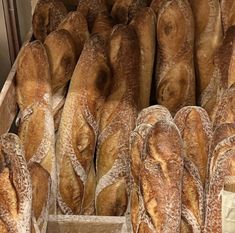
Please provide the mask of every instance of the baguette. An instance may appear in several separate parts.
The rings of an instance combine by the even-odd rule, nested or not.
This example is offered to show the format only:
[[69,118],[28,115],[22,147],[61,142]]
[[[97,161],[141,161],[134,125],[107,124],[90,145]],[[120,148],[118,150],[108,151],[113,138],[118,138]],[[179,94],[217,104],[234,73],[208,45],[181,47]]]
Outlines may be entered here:
[[138,93],[139,61],[140,55],[139,50],[139,46],[136,33],[130,26],[118,25],[112,31],[109,47],[109,52],[110,64],[113,75],[113,84],[111,89],[111,93],[107,99],[102,112],[98,139],[96,167],[97,173],[97,184],[95,198],[97,215],[114,216],[121,216],[126,212],[128,200],[130,182],[129,169],[128,171],[130,158],[128,151],[129,145],[129,139],[131,131],[134,127],[135,122],[137,115]]
[[89,32],[87,22],[85,17],[81,13],[74,11],[76,12],[70,12],[60,24],[59,23],[58,29],[64,29],[68,31],[71,35],[73,39],[75,44],[76,50],[77,59],[78,59],[81,53],[85,42],[89,37]]
[[131,219],[133,232],[150,232],[154,229],[153,225],[150,220],[145,211],[144,207],[143,198],[140,194],[139,183],[139,174],[142,163],[145,159],[143,151],[144,151],[144,143],[147,136],[150,130],[156,122],[162,120],[166,120],[173,121],[173,120],[169,112],[165,107],[161,106],[152,106],[142,110],[139,114],[136,123],[136,127],[134,131],[132,131],[130,138],[130,143],[131,165],[131,173],[133,180],[133,184],[132,184],[130,201],[131,203]]
[[107,64],[106,43],[102,37],[98,35],[94,35],[86,42],[83,50],[72,77],[62,116],[58,134],[58,138],[56,147],[56,151],[58,159],[57,163],[58,185],[58,203],[60,211],[64,214],[94,214],[94,196],[96,183],[94,166],[93,162],[99,121],[100,112],[105,98],[109,90],[110,76],[110,70]]
[[[23,47],[19,56],[16,78],[17,102],[20,108],[18,133],[23,145],[25,149],[25,157],[29,168],[33,163],[37,163],[50,174],[51,180],[51,188],[47,195],[51,194],[50,203],[50,212],[54,214],[55,208],[56,185],[55,161],[55,153],[54,148],[55,144],[54,131],[54,126],[52,110],[51,78],[48,59],[46,50],[40,41],[33,41],[35,42],[28,43]],[[40,195],[44,195],[44,193],[39,192],[37,196],[33,194],[33,196],[38,199],[32,201],[34,202],[41,199]],[[49,179],[41,180],[40,186],[49,184]],[[34,177],[40,176],[40,174],[35,172]],[[33,213],[39,210],[33,209]],[[47,219],[43,219],[46,225]],[[47,206],[46,202],[41,204]],[[35,192],[36,188],[32,191]],[[34,186],[34,180],[32,182]]]
[[[59,112],[62,111],[65,100],[67,89],[68,83],[73,73],[76,63],[76,57],[75,46],[72,38],[69,32],[63,29],[57,30],[49,34],[46,39],[44,43],[48,56],[50,67],[51,74],[52,96],[52,101],[53,113],[55,125],[55,130],[59,129],[60,116]],[[59,119],[56,119],[57,116]]]
[[230,26],[235,25],[235,2],[232,0],[220,0],[221,10],[221,15],[222,17],[223,29],[225,35],[227,31]]
[[201,104],[207,111],[213,122],[215,121],[215,115],[216,113],[223,94],[235,81],[234,76],[234,69],[235,61],[234,57],[235,49],[234,44],[235,46],[235,25],[234,27],[229,28],[221,46],[220,47],[217,52],[214,59],[214,64],[215,68],[214,69],[213,76],[207,88],[202,95],[202,99]]
[[184,160],[183,190],[182,197],[182,227],[181,232],[202,232],[202,228],[204,223],[204,207],[205,199],[204,192],[206,185],[206,181],[209,168],[208,167],[208,163],[209,145],[212,135],[212,125],[208,116],[205,110],[199,107],[184,107],[176,114],[174,119],[175,123],[178,127],[182,136],[185,151]]
[[156,20],[155,15],[151,8],[143,8],[137,12],[130,24],[133,26],[137,34],[140,46],[141,53],[140,62],[140,109],[147,108],[150,104],[150,96],[152,80],[153,71],[155,55],[156,35]]
[[39,0],[35,8],[32,19],[32,25],[34,36],[37,40],[44,42],[45,39],[48,34],[56,29],[61,21],[64,19],[67,14],[67,10],[61,1],[40,0]]
[[235,182],[235,135],[232,134],[217,144],[212,154],[212,161],[210,169],[210,177],[209,190],[207,194],[206,216],[205,221],[205,232],[210,233],[222,233],[222,227],[221,210],[222,212],[221,203],[222,203],[221,196],[221,192],[227,184],[234,186]]
[[32,192],[32,186],[30,176],[24,156],[24,152],[23,147],[19,139],[16,135],[12,134],[5,134],[0,137],[0,181],[1,185],[0,194],[0,233],[30,233],[31,212]]
[[166,106],[173,115],[181,108],[188,105],[195,105],[195,84],[193,56],[194,33],[193,18],[190,7],[187,1],[184,0],[172,1],[167,1],[162,5],[158,15],[157,26],[158,48],[158,60],[156,76],[156,98],[159,104]]
[[183,171],[183,146],[180,134],[175,124],[171,121],[162,120],[156,123],[153,127],[145,140],[146,146],[145,153],[146,158],[143,163],[140,172],[140,189],[146,211],[154,226],[155,232],[180,232],[181,208],[181,187]]
[[99,13],[108,12],[108,8],[106,2],[106,0],[80,0],[77,9],[77,11],[81,13],[87,19],[88,25],[89,30],[91,31],[96,17]]
[[201,103],[201,99],[204,92],[209,84],[212,77],[214,69],[215,69],[213,61],[215,55],[217,50],[222,42],[222,27],[221,20],[220,7],[219,0],[190,0],[190,2],[195,20],[195,66],[197,75],[198,93],[198,102]]

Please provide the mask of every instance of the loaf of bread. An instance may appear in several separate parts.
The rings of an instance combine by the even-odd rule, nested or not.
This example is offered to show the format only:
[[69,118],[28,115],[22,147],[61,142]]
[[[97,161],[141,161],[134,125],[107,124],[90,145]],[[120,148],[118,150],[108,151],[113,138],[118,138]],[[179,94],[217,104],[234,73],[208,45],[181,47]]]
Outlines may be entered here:
[[[211,151],[212,157],[210,168],[210,177],[209,190],[207,194],[206,210],[205,227],[205,232],[210,233],[222,233],[222,227],[221,210],[222,212],[221,203],[222,203],[221,192],[226,185],[233,185],[234,187],[235,181],[235,142],[234,125],[228,125],[226,126],[222,125],[217,128],[213,136],[213,141],[214,145],[212,144],[213,151]],[[220,135],[219,141],[216,139],[216,135]]]
[[132,228],[134,233],[139,232],[151,232],[152,229],[154,229],[153,225],[146,212],[144,207],[143,198],[140,193],[139,180],[139,175],[142,164],[145,158],[144,148],[145,140],[153,125],[157,122],[161,120],[173,121],[173,120],[169,112],[164,106],[153,106],[143,109],[139,114],[136,123],[136,128],[132,132],[130,138],[130,144],[131,166],[131,175],[133,179],[133,182],[131,190],[131,201],[130,199],[131,207],[131,216]]
[[227,31],[230,26],[235,25],[235,2],[232,0],[220,0],[221,9],[221,13],[223,28],[224,33],[225,35]]
[[0,137],[0,181],[1,185],[0,194],[0,233],[31,233],[30,229],[31,221],[32,191],[32,188],[30,176],[24,156],[24,150],[22,145],[19,139],[16,135],[12,134],[5,134]]
[[[50,202],[50,212],[54,214],[55,208],[56,185],[55,160],[55,149],[54,126],[52,108],[51,79],[48,57],[47,56],[46,50],[40,41],[33,41],[35,42],[28,43],[23,47],[19,55],[16,78],[17,103],[18,103],[20,110],[19,117],[19,126],[18,133],[25,150],[25,156],[29,169],[33,163],[37,163],[50,174],[51,184],[51,188],[46,195],[51,195]],[[33,190],[33,192],[38,192],[38,195],[32,194],[38,199],[32,201],[34,202],[41,199],[41,195],[45,195],[44,193],[36,191],[43,185],[47,186],[50,181],[47,179],[40,180],[40,186]],[[33,187],[36,180],[40,175],[39,169],[35,169],[35,174],[31,174]],[[40,215],[38,222],[41,226],[41,221],[47,221],[47,219],[42,219]],[[33,212],[38,212],[38,209],[33,209]],[[47,206],[48,202],[41,205]],[[43,215],[44,213],[39,214]]]
[[137,36],[133,28],[122,25],[118,25],[112,30],[109,48],[109,56],[110,64],[113,76],[111,91],[102,111],[97,148],[97,158],[96,162],[97,178],[97,184],[95,197],[96,205],[96,211],[97,215],[114,216],[121,216],[126,212],[130,188],[129,165],[130,158],[129,151],[129,140],[130,134],[134,127],[137,114],[138,96],[139,60],[140,56]]
[[189,107],[185,107],[178,111],[175,116],[174,120],[182,136],[184,148],[184,172],[183,176],[182,199],[182,226],[181,233],[202,232],[204,221],[204,217],[205,209],[204,211],[205,197],[204,192],[206,185],[207,176],[209,168],[208,167],[208,158],[210,141],[212,137],[212,125],[208,116],[205,110],[199,107]]
[[108,65],[106,43],[104,39],[98,35],[94,35],[86,42],[83,50],[72,77],[62,116],[58,134],[58,138],[56,148],[57,160],[58,186],[58,202],[60,210],[63,214],[94,214],[94,199],[96,180],[94,166],[94,155],[99,123],[99,117],[105,97],[109,91],[110,75],[110,70]]
[[87,22],[85,17],[81,13],[74,11],[76,12],[70,12],[60,24],[59,23],[58,29],[64,29],[68,31],[71,35],[73,39],[75,44],[76,50],[77,59],[78,59],[81,53],[85,42],[89,37],[89,32]]
[[180,232],[181,212],[182,174],[183,176],[183,146],[179,131],[176,126],[172,121],[163,120],[158,122],[153,126],[145,140],[145,149],[144,153],[145,159],[140,170],[140,189],[143,199],[146,212],[150,218],[155,230],[151,232]]
[[112,29],[114,25],[113,19],[111,17],[107,12],[102,12],[98,14],[95,19],[94,24],[92,28],[92,34],[96,34],[95,33],[102,35],[105,39],[109,39]]
[[191,5],[195,21],[195,63],[197,83],[198,101],[200,104],[203,93],[209,84],[212,77],[213,76],[214,66],[213,60],[216,52],[220,45],[222,41],[222,27],[221,20],[220,7],[219,0],[189,0]]
[[60,23],[65,17],[67,14],[67,10],[63,3],[60,1],[43,0],[39,0],[35,8],[32,19],[32,25],[34,37],[38,40],[40,40],[43,42],[48,34],[56,29]]
[[225,91],[235,82],[234,73],[235,60],[234,56],[235,52],[235,26],[228,28],[226,36],[223,41],[223,43],[218,50],[214,58],[214,71],[210,82],[207,88],[203,93],[201,103],[202,107],[206,109],[213,123],[215,120],[215,116],[221,101],[222,101],[222,97]]
[[68,83],[71,78],[77,61],[75,47],[72,37],[69,32],[63,29],[61,29],[53,32],[48,35],[44,43],[48,56],[50,67],[51,76],[52,94],[52,101],[53,113],[55,125],[55,130],[57,130],[59,126],[60,118],[61,114],[58,112],[62,111],[67,91]]
[[157,56],[158,56],[156,76],[156,98],[159,104],[166,106],[173,116],[180,108],[189,105],[195,105],[195,85],[194,62],[193,58],[194,38],[194,28],[192,12],[190,6],[186,0],[181,0],[175,1],[171,0],[164,3],[159,11],[157,23],[158,51]]
[[77,11],[81,13],[87,19],[89,30],[91,31],[96,17],[99,13],[106,12],[108,12],[108,7],[106,3],[106,0],[79,0],[79,5],[78,3]]
[[133,27],[137,34],[140,46],[141,54],[139,68],[140,66],[140,109],[147,108],[150,104],[150,96],[152,81],[153,72],[155,56],[156,34],[156,20],[154,12],[151,8],[141,8],[136,14],[130,24]]

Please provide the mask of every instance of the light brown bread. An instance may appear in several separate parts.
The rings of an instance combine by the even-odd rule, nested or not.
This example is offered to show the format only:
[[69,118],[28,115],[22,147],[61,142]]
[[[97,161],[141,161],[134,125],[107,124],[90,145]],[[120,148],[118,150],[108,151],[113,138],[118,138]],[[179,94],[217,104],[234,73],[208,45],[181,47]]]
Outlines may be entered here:
[[[35,42],[28,43],[23,47],[19,56],[16,79],[17,101],[20,108],[19,119],[19,128],[18,133],[25,150],[25,157],[29,168],[32,163],[38,163],[50,174],[52,182],[51,189],[48,195],[51,193],[50,203],[50,212],[54,214],[55,208],[56,183],[55,170],[55,149],[54,126],[52,108],[51,79],[48,57],[45,49],[43,45],[40,41],[33,41]],[[41,181],[48,185],[48,180],[45,179]],[[40,192],[36,199],[40,199],[40,195],[45,195]],[[35,176],[41,175],[36,173]],[[43,203],[43,205],[47,205],[47,203]]]
[[218,233],[222,233],[222,226],[221,213],[222,209],[221,204],[222,203],[221,192],[226,185],[233,185],[233,187],[235,183],[234,179],[235,175],[235,134],[232,134],[221,141],[217,144],[212,154],[212,161],[210,169],[210,177],[209,190],[207,194],[206,212],[205,225],[205,232],[210,233],[214,232]]
[[53,113],[55,125],[55,130],[58,130],[61,114],[58,112],[61,112],[64,104],[68,86],[68,83],[71,78],[77,61],[75,47],[73,39],[68,31],[64,30],[65,29],[61,29],[53,32],[48,35],[44,43],[47,53],[49,61],[51,74],[52,96],[52,101]]
[[209,147],[212,136],[212,125],[208,115],[205,110],[199,107],[185,107],[178,111],[174,119],[175,123],[178,127],[182,137],[184,148],[184,172],[183,176],[182,199],[182,227],[181,232],[187,233],[194,232],[202,232],[204,221],[204,217],[205,211],[204,207],[205,201],[205,197],[204,193],[208,171],[208,161]]
[[183,166],[183,146],[180,134],[175,124],[171,121],[167,121],[163,120],[156,123],[153,127],[145,140],[146,145],[145,154],[146,158],[144,161],[140,171],[140,188],[146,211],[152,222],[155,230],[154,232],[180,232],[181,210],[181,201]]
[[30,233],[31,210],[32,200],[32,186],[30,176],[24,156],[24,152],[23,147],[19,139],[16,135],[12,134],[5,134],[0,137],[0,181],[1,185],[0,194],[0,233]]
[[140,109],[147,108],[150,104],[150,96],[152,81],[153,72],[155,56],[156,36],[156,20],[154,12],[151,8],[143,8],[137,12],[130,24],[133,27],[137,34],[140,46],[141,53],[140,62],[140,104]]
[[158,56],[156,75],[156,99],[158,103],[168,108],[173,115],[181,108],[188,105],[195,105],[195,80],[193,56],[194,38],[194,29],[192,12],[190,6],[186,0],[179,0],[177,1],[167,1],[162,5],[158,15],[157,24],[158,50],[157,56]]
[[213,75],[214,69],[215,69],[213,60],[217,50],[221,44],[223,39],[221,19],[220,8],[219,0],[189,0],[193,13],[195,21],[195,63],[197,83],[197,87],[198,95],[197,97],[199,102],[201,102],[202,95],[208,86]]
[[58,29],[64,29],[68,31],[71,35],[74,41],[76,50],[77,59],[78,59],[81,53],[85,42],[89,37],[89,32],[87,22],[85,17],[80,13],[75,11],[67,14],[67,15],[61,23],[59,24]]
[[221,14],[223,26],[224,35],[227,31],[230,26],[235,25],[235,2],[232,0],[220,0],[221,10]]
[[222,44],[218,50],[214,58],[214,69],[213,76],[207,88],[202,95],[202,99],[201,104],[207,111],[213,122],[215,121],[215,115],[218,109],[219,104],[222,100],[222,96],[227,89],[235,82],[234,73],[235,60],[234,56],[235,50],[235,26],[228,29],[225,37]]
[[129,174],[129,165],[130,157],[128,149],[129,147],[129,139],[131,131],[134,127],[137,114],[138,95],[139,61],[140,56],[139,51],[139,46],[136,33],[130,26],[119,25],[114,28],[111,37],[109,47],[109,57],[113,78],[111,90],[110,94],[104,106],[102,113],[98,139],[96,167],[97,173],[96,202],[96,211],[97,215],[113,216],[122,215],[126,212],[128,200],[130,179]]
[[61,1],[40,0],[39,0],[35,8],[33,15],[32,21],[32,25],[34,36],[37,40],[41,40],[43,42],[48,34],[56,29],[60,23],[65,17],[67,14],[67,10]]
[[99,119],[103,103],[109,89],[110,77],[110,70],[107,64],[107,53],[104,39],[100,35],[95,35],[86,42],[83,50],[72,77],[60,124],[56,149],[58,159],[57,163],[58,183],[58,203],[60,211],[64,214],[94,214],[94,196],[96,181],[94,167],[94,155],[99,123]]
[[108,8],[106,2],[106,0],[80,0],[77,9],[77,11],[84,15],[84,16],[87,20],[89,29],[91,31],[96,17],[99,13],[108,12]]
[[151,232],[154,228],[152,223],[145,210],[142,195],[140,194],[139,179],[139,175],[142,164],[145,158],[144,148],[145,144],[145,140],[153,125],[157,122],[161,120],[166,120],[173,121],[173,120],[169,112],[165,107],[156,105],[157,106],[153,106],[143,109],[139,114],[136,123],[136,128],[132,132],[130,138],[130,144],[131,166],[131,175],[133,179],[133,184],[132,184],[130,201],[131,203],[131,219],[133,232]]

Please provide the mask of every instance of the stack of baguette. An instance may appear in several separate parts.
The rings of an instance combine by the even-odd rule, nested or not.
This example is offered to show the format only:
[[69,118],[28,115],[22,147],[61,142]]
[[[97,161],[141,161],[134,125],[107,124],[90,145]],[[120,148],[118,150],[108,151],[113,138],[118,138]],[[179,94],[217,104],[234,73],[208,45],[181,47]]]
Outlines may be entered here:
[[[221,215],[222,209],[221,193],[225,190],[235,192],[235,34],[234,1],[224,0],[151,0],[80,0],[76,1],[38,0],[32,19],[33,37],[22,49],[19,55],[16,79],[17,100],[20,110],[17,120],[19,138],[11,134],[0,137],[0,178],[5,185],[0,190],[0,232],[37,232],[45,233],[49,214],[121,216],[130,213],[133,233],[222,233],[223,228]],[[69,8],[76,10],[68,13]]]

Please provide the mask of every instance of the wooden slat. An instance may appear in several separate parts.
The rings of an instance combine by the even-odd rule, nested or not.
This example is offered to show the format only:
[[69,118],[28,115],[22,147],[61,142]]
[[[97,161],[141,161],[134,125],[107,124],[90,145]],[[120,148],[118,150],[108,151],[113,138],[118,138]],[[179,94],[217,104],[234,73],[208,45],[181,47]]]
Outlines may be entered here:
[[126,218],[124,217],[117,217],[95,216],[73,216],[57,215],[52,215],[49,217],[48,228],[47,232],[50,233],[127,233],[126,228]]

